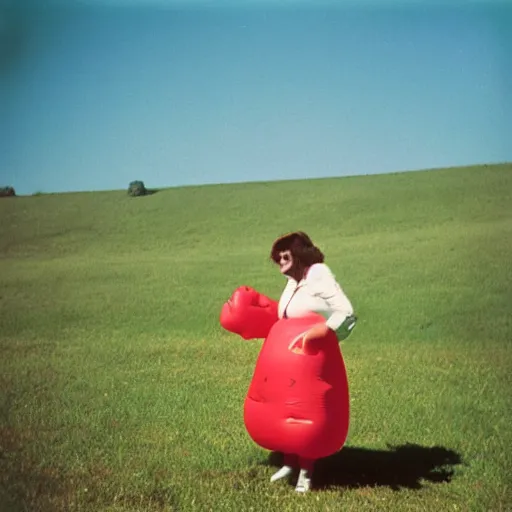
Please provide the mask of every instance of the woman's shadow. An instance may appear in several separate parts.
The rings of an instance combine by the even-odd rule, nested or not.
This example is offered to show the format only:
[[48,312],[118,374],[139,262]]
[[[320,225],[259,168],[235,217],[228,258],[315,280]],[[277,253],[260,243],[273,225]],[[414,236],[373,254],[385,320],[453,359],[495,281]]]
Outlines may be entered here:
[[[394,490],[398,490],[402,488],[415,489],[420,489],[423,481],[438,483],[451,481],[454,471],[454,466],[462,463],[461,455],[442,446],[426,447],[415,444],[405,444],[398,446],[388,446],[388,450],[377,450],[346,446],[340,451],[328,457],[316,461],[313,477],[313,484],[316,489],[332,487],[354,488],[365,487],[386,486]],[[282,454],[273,451],[269,456],[267,464],[278,467],[282,466]]]

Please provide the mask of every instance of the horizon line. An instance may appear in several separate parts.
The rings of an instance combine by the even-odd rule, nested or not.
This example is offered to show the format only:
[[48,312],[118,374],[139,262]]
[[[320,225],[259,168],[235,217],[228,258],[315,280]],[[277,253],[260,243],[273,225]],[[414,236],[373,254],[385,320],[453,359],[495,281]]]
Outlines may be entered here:
[[[393,176],[399,174],[443,171],[460,169],[460,170],[478,167],[499,167],[508,165],[512,166],[512,161],[503,161],[501,162],[493,162],[457,165],[451,165],[439,167],[409,169],[390,171],[358,173],[356,174],[348,174],[337,176],[319,176],[304,178],[282,178],[274,180],[269,179],[263,180],[223,181],[225,182],[207,182],[195,184],[148,186],[142,178],[135,181],[142,181],[147,190],[152,191],[163,191],[161,190],[208,187],[239,185],[270,184],[307,181],[332,180],[338,180],[348,178],[383,176],[389,175]],[[53,192],[36,191],[32,193],[22,194],[17,194],[11,197],[32,197],[42,195],[86,194],[97,193],[108,193],[125,191],[125,188],[117,188],[113,189],[93,189],[73,190]],[[5,185],[6,188],[12,186],[16,193],[16,187],[11,185]]]

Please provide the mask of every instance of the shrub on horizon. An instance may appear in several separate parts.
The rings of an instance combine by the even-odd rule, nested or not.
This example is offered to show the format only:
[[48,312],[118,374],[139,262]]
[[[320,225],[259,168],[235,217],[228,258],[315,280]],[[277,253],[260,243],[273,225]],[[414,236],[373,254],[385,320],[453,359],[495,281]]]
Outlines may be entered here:
[[128,193],[130,196],[135,197],[145,195],[149,192],[147,190],[145,187],[144,183],[141,181],[133,181],[129,184]]
[[5,186],[7,187],[0,187],[0,197],[12,197],[16,196],[16,194],[14,188],[10,186]]

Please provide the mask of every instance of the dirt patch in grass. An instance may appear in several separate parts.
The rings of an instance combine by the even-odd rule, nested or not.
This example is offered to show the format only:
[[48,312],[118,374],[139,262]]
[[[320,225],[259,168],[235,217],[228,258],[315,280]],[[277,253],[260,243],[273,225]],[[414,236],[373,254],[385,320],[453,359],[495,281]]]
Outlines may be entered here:
[[36,461],[28,460],[23,448],[27,441],[32,441],[37,434],[30,432],[21,432],[8,427],[1,427],[0,432],[0,510],[5,511],[26,511],[51,512],[68,509],[73,490],[71,485],[67,484],[67,480],[58,468],[42,467]]

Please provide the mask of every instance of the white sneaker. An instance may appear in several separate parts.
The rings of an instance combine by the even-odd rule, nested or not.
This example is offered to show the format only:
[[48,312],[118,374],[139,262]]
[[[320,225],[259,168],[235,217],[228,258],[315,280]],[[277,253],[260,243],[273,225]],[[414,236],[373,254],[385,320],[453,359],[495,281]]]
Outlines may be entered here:
[[272,476],[270,481],[273,482],[277,480],[281,479],[291,474],[292,472],[292,467],[285,465],[281,468],[273,475]]
[[298,492],[304,493],[310,490],[311,484],[311,479],[307,477],[308,473],[307,470],[301,468],[295,490]]

